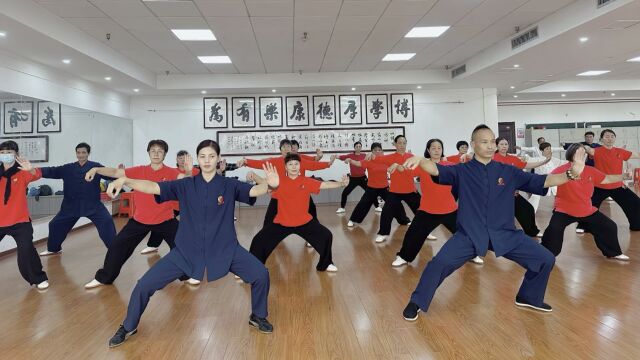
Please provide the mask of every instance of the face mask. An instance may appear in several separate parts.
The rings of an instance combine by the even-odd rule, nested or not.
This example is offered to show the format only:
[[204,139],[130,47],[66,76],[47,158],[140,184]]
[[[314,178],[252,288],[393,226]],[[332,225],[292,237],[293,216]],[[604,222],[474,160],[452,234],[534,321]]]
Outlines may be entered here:
[[0,162],[8,164],[13,163],[15,160],[15,155],[13,154],[0,154]]

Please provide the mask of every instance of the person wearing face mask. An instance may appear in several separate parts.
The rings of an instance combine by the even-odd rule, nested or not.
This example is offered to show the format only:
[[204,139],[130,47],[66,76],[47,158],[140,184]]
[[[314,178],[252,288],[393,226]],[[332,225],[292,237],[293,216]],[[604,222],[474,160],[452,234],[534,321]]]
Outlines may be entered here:
[[[640,153],[629,151],[623,148],[615,147],[616,133],[610,129],[605,129],[601,131],[600,140],[602,146],[594,148],[589,147],[585,147],[588,154],[594,159],[595,167],[597,169],[606,175],[617,175],[623,173],[623,162],[632,159],[640,159]],[[592,205],[597,209],[606,198],[610,197],[621,207],[629,222],[629,229],[632,231],[640,231],[640,198],[630,189],[626,187],[622,181],[618,181],[607,184],[601,184],[597,185],[591,198]],[[581,222],[576,229],[578,233],[590,232],[589,225]]]
[[0,145],[0,241],[8,235],[15,240],[17,247],[17,259],[19,271],[24,279],[31,285],[36,285],[38,289],[43,290],[49,287],[47,274],[43,271],[41,261],[33,244],[33,231],[26,198],[26,190],[29,183],[40,179],[41,171],[33,167],[28,160],[18,157],[19,149],[18,144],[13,141],[4,141]]
[[108,249],[116,234],[116,230],[112,217],[100,200],[100,183],[102,176],[95,176],[90,183],[85,180],[85,176],[88,171],[95,168],[104,166],[99,163],[88,160],[91,150],[90,145],[84,142],[77,145],[75,149],[77,162],[69,163],[61,166],[41,168],[42,178],[57,179],[63,179],[64,196],[60,211],[49,223],[49,234],[47,242],[47,250],[41,252],[39,256],[47,256],[62,253],[62,244],[77,221],[82,217],[87,217],[95,225],[99,235],[104,244]]
[[[174,240],[178,227],[178,223],[173,212],[175,204],[168,202],[160,204],[156,203],[152,195],[134,191],[133,196],[135,204],[135,211],[133,216],[119,232],[109,248],[105,257],[103,268],[98,270],[93,280],[85,284],[85,288],[89,289],[108,284],[112,284],[119,274],[122,267],[131,255],[139,243],[152,231],[160,234],[172,250],[175,246]],[[96,175],[118,178],[126,177],[132,179],[148,180],[157,182],[173,180],[192,175],[193,161],[188,155],[185,167],[185,174],[181,174],[176,168],[168,167],[163,164],[169,146],[164,140],[152,140],[148,143],[147,150],[150,160],[150,164],[145,166],[138,166],[125,169],[108,168],[104,167],[94,168],[88,171],[85,177],[86,181],[92,181]]]

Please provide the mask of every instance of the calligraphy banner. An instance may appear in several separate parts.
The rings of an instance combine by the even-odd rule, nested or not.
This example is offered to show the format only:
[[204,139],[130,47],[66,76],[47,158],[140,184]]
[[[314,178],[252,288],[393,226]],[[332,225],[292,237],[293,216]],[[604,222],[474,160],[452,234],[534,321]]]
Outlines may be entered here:
[[340,153],[353,151],[353,145],[356,141],[360,141],[366,150],[370,149],[372,143],[376,142],[380,143],[385,151],[395,150],[393,143],[395,136],[405,134],[405,126],[398,126],[394,127],[343,128],[303,129],[237,131],[217,131],[217,141],[221,148],[221,153],[226,156],[276,155],[280,154],[279,143],[282,139],[297,140],[300,144],[300,153],[314,153],[318,147],[326,153]]
[[61,104],[45,101],[38,101],[37,104],[38,111],[37,122],[37,133],[52,133],[61,132]]
[[216,98],[211,97],[207,97],[203,99],[204,105],[204,128],[228,128],[228,120],[227,99],[226,97]]

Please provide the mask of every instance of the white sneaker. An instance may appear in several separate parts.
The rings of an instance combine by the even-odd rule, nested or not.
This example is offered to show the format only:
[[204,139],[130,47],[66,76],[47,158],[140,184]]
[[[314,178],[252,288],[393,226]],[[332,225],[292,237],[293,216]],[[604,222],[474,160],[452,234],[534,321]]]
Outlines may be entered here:
[[146,247],[139,253],[142,254],[148,254],[153,253],[158,251],[158,247]]
[[406,226],[410,226],[412,223],[412,221],[411,221],[407,223]]
[[353,227],[354,225],[354,224],[350,219],[347,224],[348,227]]
[[541,230],[536,236],[536,237],[541,238],[542,238],[544,234]]
[[51,252],[47,250],[46,250],[39,253],[39,256],[44,256],[57,255],[62,253],[62,250],[55,252]]
[[397,255],[395,260],[392,263],[392,267],[399,267],[408,263],[408,262],[403,259],[403,258],[398,255]]
[[347,211],[343,208],[340,208],[336,210],[337,215],[338,214],[344,213]]
[[202,282],[201,281],[193,278],[189,278],[189,279],[185,281],[190,285],[198,285]]
[[326,268],[327,273],[328,272],[337,272],[338,270],[338,269],[335,265],[331,264]]
[[380,207],[376,207],[375,210],[375,212],[381,212],[383,211],[382,207],[378,206]]
[[105,285],[101,283],[95,279],[94,279],[88,283],[84,285],[85,289],[90,289],[94,288]]
[[386,240],[386,236],[384,235],[377,235],[376,239],[375,240],[376,243],[381,243],[385,241]]
[[312,245],[308,242],[306,242],[305,246],[308,248],[312,248]]
[[612,259],[622,261],[628,261],[631,259],[626,255],[624,254],[620,254],[620,255],[610,258]]
[[472,259],[469,261],[475,264],[480,264],[478,265],[484,264],[484,260],[481,257],[477,256]]
[[48,280],[47,282],[46,280],[38,284],[37,285],[37,289],[40,290],[44,290],[48,288],[49,286]]
[[584,229],[578,228],[576,228],[575,232],[578,234],[584,234],[585,230],[584,232]]
[[430,234],[427,236],[427,240],[436,240],[439,239],[435,236]]
[[239,276],[234,274],[234,278],[236,279],[240,279],[240,277]]

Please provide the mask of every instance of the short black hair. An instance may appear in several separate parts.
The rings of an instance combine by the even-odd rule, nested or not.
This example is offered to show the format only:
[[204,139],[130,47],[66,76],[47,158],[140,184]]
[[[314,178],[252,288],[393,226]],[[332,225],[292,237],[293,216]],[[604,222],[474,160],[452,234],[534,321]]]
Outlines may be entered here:
[[456,143],[456,149],[459,150],[461,146],[465,146],[469,147],[469,146],[468,142],[461,140]]
[[585,132],[584,136],[591,135],[595,137],[595,133],[592,131],[588,131],[586,132]]
[[354,149],[359,143],[362,147],[362,143],[360,141],[356,141],[353,146],[354,146]]
[[213,149],[216,153],[218,155],[220,155],[220,149],[219,145],[216,141],[208,139],[204,140],[199,143],[196,150],[196,154],[199,154],[200,150],[204,148],[209,147]]
[[544,142],[539,145],[539,149],[540,151],[544,151],[547,147],[551,147],[551,144],[547,142]]
[[394,139],[394,143],[397,143],[400,138],[405,138],[405,139],[407,138],[403,135],[397,135]]
[[17,143],[15,141],[9,140],[1,143],[0,144],[0,150],[12,150],[16,152],[17,153],[19,152],[19,148]]
[[291,140],[291,144],[292,146],[294,145],[298,145],[296,146],[300,147],[300,145],[298,141],[296,140]]
[[178,157],[188,155],[188,151],[186,150],[181,150],[179,151],[178,151],[176,156]]
[[443,143],[440,139],[434,138],[435,139],[431,139],[427,142],[425,151],[424,152],[424,157],[427,158],[431,158],[431,156],[429,150],[430,146],[435,142],[441,143],[440,144],[442,148],[444,148]]
[[602,130],[600,135],[600,139],[602,139],[606,133],[610,133],[615,137],[617,137],[616,133],[613,130],[609,129],[606,129]]
[[295,153],[288,153],[285,157],[284,162],[285,160],[285,166],[288,162],[292,161],[296,161],[301,162],[301,158],[299,154]]
[[76,151],[81,148],[85,148],[87,152],[87,153],[91,153],[91,146],[88,144],[84,142],[80,142],[75,148]]
[[373,142],[371,145],[371,150],[374,150],[376,148],[380,148],[382,151],[382,147],[381,143],[377,142]]
[[573,159],[577,150],[581,147],[583,147],[584,146],[580,143],[573,143],[567,148],[565,156],[566,160],[571,162]]
[[472,132],[471,136],[471,140],[473,140],[477,132],[483,130],[491,130],[488,126],[484,124],[479,124],[481,125],[477,125]]
[[507,141],[509,144],[509,140],[505,137],[498,137],[497,139],[496,137],[495,144],[497,145],[503,140]]
[[279,149],[280,148],[281,149],[284,145],[289,144],[287,145],[292,145],[292,142],[288,139],[284,139],[280,141]]
[[544,137],[540,137],[537,139],[537,143],[540,143],[541,138],[543,140],[545,140],[545,138]]
[[162,148],[164,150],[165,154],[167,153],[169,148],[167,143],[163,140],[159,139],[154,139],[156,140],[151,140],[148,144],[147,148],[147,152],[149,152],[152,146],[158,146]]

